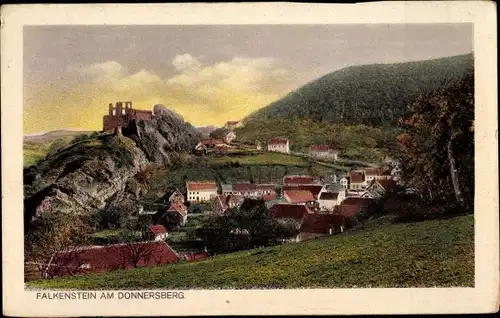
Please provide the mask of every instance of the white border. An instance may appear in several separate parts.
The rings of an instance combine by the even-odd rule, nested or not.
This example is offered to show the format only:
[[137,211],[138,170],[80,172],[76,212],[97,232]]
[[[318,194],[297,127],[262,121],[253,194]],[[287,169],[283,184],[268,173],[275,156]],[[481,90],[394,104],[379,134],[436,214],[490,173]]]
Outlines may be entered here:
[[[1,60],[2,118],[2,207],[4,314],[16,316],[183,315],[250,314],[351,314],[412,313],[457,313],[492,312],[498,309],[499,268],[498,219],[498,152],[496,136],[497,124],[496,22],[495,5],[489,2],[463,1],[441,1],[437,2],[391,2],[348,5],[274,3],[216,4],[181,4],[159,5],[136,4],[88,5],[16,5],[2,6]],[[105,24],[109,25],[208,24],[316,24],[345,23],[450,23],[467,22],[474,24],[474,41],[476,88],[476,156],[475,161],[476,183],[476,227],[475,288],[343,289],[317,290],[250,290],[244,291],[218,290],[204,291],[200,290],[186,291],[186,300],[128,301],[78,301],[36,300],[33,292],[24,291],[23,283],[22,188],[22,134],[22,67],[23,55],[22,35],[23,25]]]

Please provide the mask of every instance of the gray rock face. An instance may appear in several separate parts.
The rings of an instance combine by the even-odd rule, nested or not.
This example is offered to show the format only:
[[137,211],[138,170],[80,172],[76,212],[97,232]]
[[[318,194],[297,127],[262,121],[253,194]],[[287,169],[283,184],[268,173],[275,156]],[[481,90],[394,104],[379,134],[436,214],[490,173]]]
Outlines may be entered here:
[[201,139],[201,134],[198,130],[188,123],[184,122],[184,119],[178,114],[168,109],[162,105],[155,105],[153,111],[154,116],[152,120],[148,121],[137,121],[125,134],[133,139],[136,143],[138,147],[142,149],[150,161],[162,165],[169,165],[175,160],[178,154],[191,151]]
[[25,172],[25,220],[29,221],[35,216],[45,213],[52,213],[59,212],[68,213],[89,214],[101,210],[113,201],[124,197],[123,193],[128,180],[151,164],[160,165],[170,165],[182,153],[189,153],[200,139],[200,133],[189,124],[184,122],[182,117],[160,105],[155,105],[154,110],[155,117],[149,121],[140,120],[134,123],[124,132],[124,136],[101,136],[97,138],[77,143],[46,159],[34,167]]

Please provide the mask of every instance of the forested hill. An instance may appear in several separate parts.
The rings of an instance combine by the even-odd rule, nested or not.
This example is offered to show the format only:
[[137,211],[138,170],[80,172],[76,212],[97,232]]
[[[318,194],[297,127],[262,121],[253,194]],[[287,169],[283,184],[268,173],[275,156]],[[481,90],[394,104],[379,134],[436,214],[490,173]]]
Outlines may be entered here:
[[473,53],[469,54],[431,60],[391,64],[378,64],[348,67],[328,74],[300,88],[281,99],[255,112],[245,119],[246,123],[255,119],[263,119],[281,117],[301,117],[310,118],[316,121],[326,121],[345,124],[362,124],[374,126],[385,124],[393,124],[405,113],[407,105],[412,102],[420,95],[426,95],[442,87],[446,87],[460,79],[464,74],[473,70]]

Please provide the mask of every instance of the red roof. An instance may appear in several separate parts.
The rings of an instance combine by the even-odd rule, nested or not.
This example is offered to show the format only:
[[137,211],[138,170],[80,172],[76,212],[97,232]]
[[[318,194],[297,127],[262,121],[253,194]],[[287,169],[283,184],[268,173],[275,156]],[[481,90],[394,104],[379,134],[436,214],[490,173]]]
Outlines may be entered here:
[[71,250],[56,252],[53,257],[49,271],[51,275],[60,276],[110,271],[120,269],[129,269],[134,267],[134,259],[137,267],[154,266],[173,263],[177,263],[180,259],[176,252],[165,242],[142,242],[136,243],[117,244],[104,246],[88,246]]
[[351,171],[350,174],[350,182],[353,183],[362,183],[364,180],[364,173],[361,171]]
[[160,234],[164,234],[168,232],[167,231],[163,225],[151,225],[150,228],[151,232],[156,235]]
[[325,145],[313,145],[309,147],[309,150],[312,151],[318,151],[322,152],[329,151],[332,149],[329,146]]
[[272,139],[267,143],[270,145],[286,145],[289,141],[288,139],[282,138],[274,138],[276,139]]
[[256,186],[255,184],[247,183],[241,183],[239,184],[233,184],[232,187],[233,191],[243,192],[248,191],[255,191],[257,187]]
[[239,121],[227,121],[226,124],[227,126],[231,126],[235,125],[239,123]]
[[313,213],[304,205],[288,204],[274,204],[269,210],[273,218],[289,218],[297,220],[301,220],[304,215]]
[[390,192],[396,190],[397,186],[397,182],[391,179],[382,179],[380,180],[376,180],[377,183],[384,188],[385,191]]
[[206,252],[199,252],[197,253],[186,253],[184,256],[187,261],[190,262],[201,260],[209,257],[209,254]]
[[274,184],[256,184],[257,189],[262,190],[270,190],[275,191],[276,189],[276,185]]
[[294,190],[301,190],[308,191],[312,193],[314,197],[317,197],[319,193],[323,187],[322,185],[284,185],[282,189],[283,191]]
[[291,203],[304,203],[308,202],[315,201],[315,198],[311,191],[303,190],[287,190],[283,192],[283,193],[286,200]]
[[265,201],[269,201],[276,200],[277,198],[277,194],[275,193],[267,195],[263,195],[263,200]]
[[312,176],[302,175],[288,175],[290,176],[285,176],[283,180],[283,185],[299,185],[314,184],[318,184]]
[[218,209],[217,212],[221,212],[226,210],[228,207],[225,201],[226,201],[226,196],[224,195],[218,195],[214,197],[214,204],[216,205],[214,208]]
[[344,216],[337,214],[311,214],[307,215],[304,215],[300,228],[300,233],[306,233],[329,234],[332,230],[332,233],[340,231],[340,226],[345,224],[347,220]]
[[188,191],[194,191],[213,190],[217,191],[217,186],[215,181],[191,181],[186,183],[187,192]]
[[173,202],[167,211],[170,212],[177,212],[184,216],[187,214],[187,207],[181,202]]
[[334,208],[334,213],[344,216],[347,219],[349,219],[354,216],[360,211],[361,207],[358,205],[336,205]]

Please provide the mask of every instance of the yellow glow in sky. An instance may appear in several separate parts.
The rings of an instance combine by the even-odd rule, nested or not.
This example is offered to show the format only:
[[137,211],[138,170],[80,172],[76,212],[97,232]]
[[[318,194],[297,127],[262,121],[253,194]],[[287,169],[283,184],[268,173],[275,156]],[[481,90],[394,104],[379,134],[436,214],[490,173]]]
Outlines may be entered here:
[[107,105],[117,101],[132,100],[134,108],[151,110],[155,104],[162,104],[183,116],[185,120],[196,126],[211,125],[221,126],[228,120],[239,120],[256,110],[278,99],[289,91],[293,77],[288,70],[277,67],[273,59],[258,59],[238,58],[202,67],[200,62],[188,54],[176,56],[172,63],[178,73],[168,78],[162,78],[153,72],[142,70],[131,74],[127,68],[115,61],[111,61],[73,69],[68,73],[68,77],[59,82],[37,87],[35,91],[26,93],[24,108],[24,133],[70,128],[97,130],[102,129],[102,116],[107,114]]

